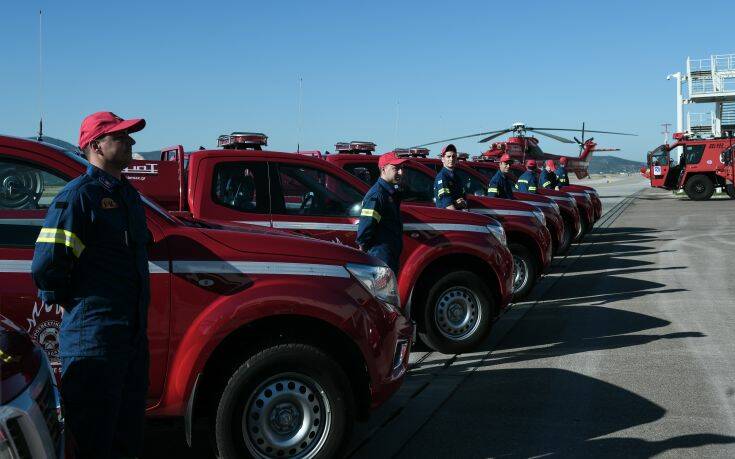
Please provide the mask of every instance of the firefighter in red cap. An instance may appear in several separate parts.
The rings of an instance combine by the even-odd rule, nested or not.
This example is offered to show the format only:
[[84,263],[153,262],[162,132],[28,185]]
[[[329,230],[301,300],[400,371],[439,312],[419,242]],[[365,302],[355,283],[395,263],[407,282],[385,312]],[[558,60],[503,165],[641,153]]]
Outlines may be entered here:
[[550,159],[546,160],[544,169],[541,172],[539,178],[539,185],[541,188],[552,189],[552,190],[557,187],[558,181],[554,171],[555,167],[554,161]]
[[400,182],[403,174],[402,164],[408,159],[398,157],[393,151],[380,156],[378,165],[380,172],[380,176],[376,182],[368,191],[363,200],[358,226],[356,241],[360,249],[383,261],[393,270],[394,274],[398,277],[400,255],[402,250],[403,227],[400,214],[400,198],[397,191],[397,186]]
[[508,153],[501,155],[499,162],[499,169],[489,182],[488,189],[488,197],[496,197],[508,199],[514,199],[512,188],[513,188],[511,180],[507,176],[513,161]]
[[530,193],[537,193],[536,160],[531,159],[526,162],[526,166],[527,170],[519,177],[515,185],[515,189],[521,192]]
[[132,159],[132,147],[135,142],[129,135],[144,128],[144,119],[124,120],[110,112],[98,112],[85,118],[81,126],[79,144],[89,163],[86,173],[69,182],[57,195],[51,204],[37,240],[32,265],[32,274],[43,303],[61,305],[63,309],[59,346],[62,368],[61,389],[68,440],[76,458],[140,457],[142,453],[144,416],[148,382],[149,353],[146,333],[148,304],[150,296],[147,245],[150,241],[144,209],[140,196],[121,173]]
[[434,198],[436,207],[454,210],[462,210],[467,208],[467,204],[464,198],[464,191],[461,182],[454,172],[454,169],[458,162],[458,154],[456,148],[453,144],[449,144],[441,151],[441,159],[444,166],[435,177],[434,188]]
[[558,186],[560,190],[565,186],[569,185],[569,180],[567,171],[566,167],[567,163],[567,158],[563,156],[559,158],[559,165],[556,169],[555,173],[557,177],[558,181]]

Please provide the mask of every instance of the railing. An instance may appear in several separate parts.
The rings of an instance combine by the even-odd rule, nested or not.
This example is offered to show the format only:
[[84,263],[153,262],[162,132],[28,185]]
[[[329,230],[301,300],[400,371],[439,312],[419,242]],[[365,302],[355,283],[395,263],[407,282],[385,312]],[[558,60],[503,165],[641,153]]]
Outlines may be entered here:
[[718,93],[725,92],[735,92],[735,54],[729,54],[725,55],[713,55],[708,59],[687,59],[687,68],[689,92],[690,95],[697,95]]
[[715,136],[715,115],[713,112],[705,113],[693,113],[689,112],[687,116],[688,131],[694,134],[702,135],[702,134]]

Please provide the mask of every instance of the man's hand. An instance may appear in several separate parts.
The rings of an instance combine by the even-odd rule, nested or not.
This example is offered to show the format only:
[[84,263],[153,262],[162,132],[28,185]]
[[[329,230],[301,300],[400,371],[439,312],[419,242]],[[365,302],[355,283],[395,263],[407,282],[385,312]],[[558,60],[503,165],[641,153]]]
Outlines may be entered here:
[[465,199],[464,198],[460,198],[456,200],[455,203],[454,207],[459,210],[467,208],[467,204]]

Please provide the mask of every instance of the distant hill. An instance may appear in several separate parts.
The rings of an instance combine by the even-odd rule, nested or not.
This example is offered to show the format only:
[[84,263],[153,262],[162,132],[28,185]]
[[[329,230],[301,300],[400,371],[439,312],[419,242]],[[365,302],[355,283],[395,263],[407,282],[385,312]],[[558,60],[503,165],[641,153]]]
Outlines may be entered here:
[[589,168],[589,173],[593,174],[606,173],[638,173],[645,164],[641,162],[629,160],[613,156],[601,156],[593,155],[590,161]]

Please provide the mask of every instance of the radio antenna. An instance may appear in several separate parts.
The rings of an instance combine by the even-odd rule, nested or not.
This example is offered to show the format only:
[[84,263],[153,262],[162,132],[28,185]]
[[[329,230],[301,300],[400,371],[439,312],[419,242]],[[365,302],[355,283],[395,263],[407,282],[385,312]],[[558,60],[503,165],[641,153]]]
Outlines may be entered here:
[[394,142],[394,146],[398,145],[399,126],[400,112],[400,101],[401,100],[397,99],[396,104],[396,112],[395,125]]
[[42,92],[43,88],[42,83],[42,10],[39,10],[39,56],[38,95],[39,117],[40,115],[39,123],[39,127],[37,141],[43,141],[43,101]]
[[297,153],[300,152],[300,143],[302,127],[302,109],[303,109],[302,105],[303,81],[302,77],[299,77],[298,102],[298,111],[297,134]]

